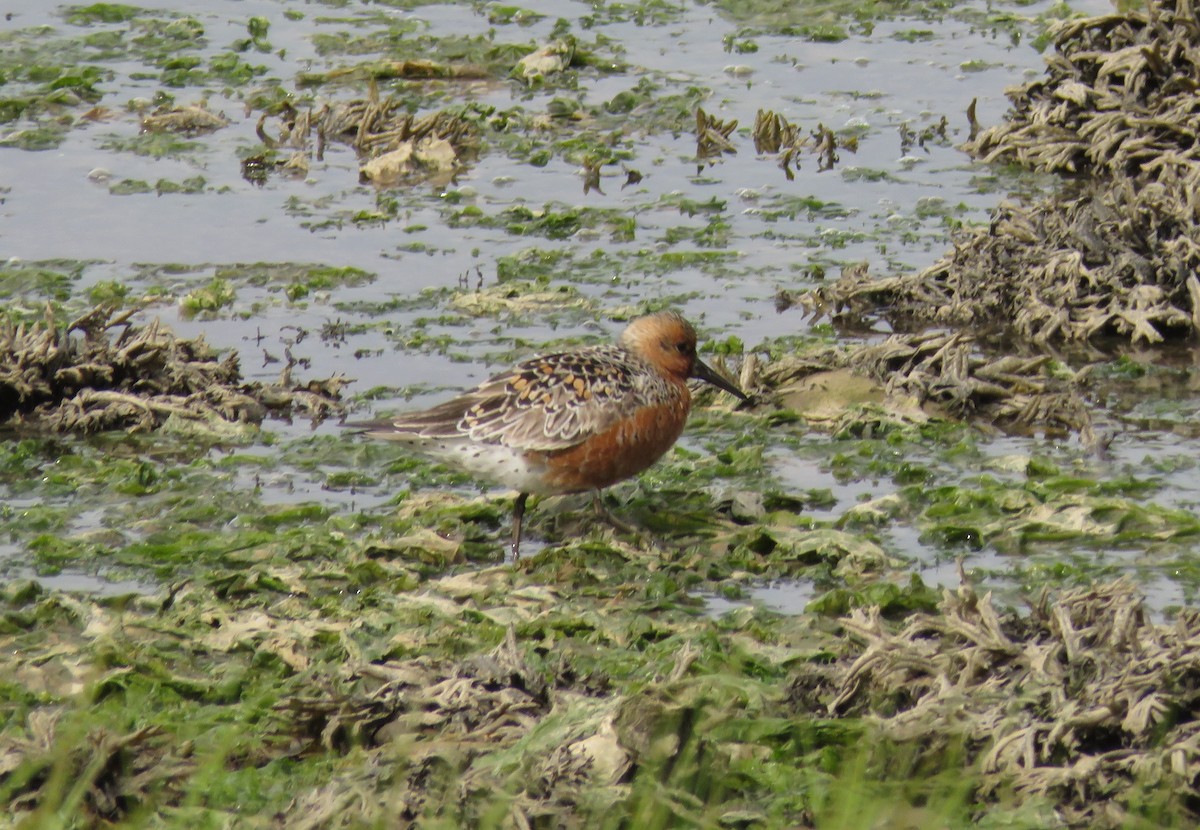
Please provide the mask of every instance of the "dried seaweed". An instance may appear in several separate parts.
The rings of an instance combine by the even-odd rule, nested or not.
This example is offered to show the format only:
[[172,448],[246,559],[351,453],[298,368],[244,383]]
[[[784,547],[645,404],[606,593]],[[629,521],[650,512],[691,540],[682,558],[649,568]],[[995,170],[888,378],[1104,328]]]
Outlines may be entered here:
[[1200,723],[1193,715],[1200,698],[1200,613],[1183,613],[1172,627],[1153,624],[1133,583],[1122,581],[1071,592],[1052,602],[1045,595],[1027,618],[998,613],[989,594],[980,597],[968,586],[945,592],[938,614],[914,614],[898,632],[883,620],[877,608],[855,611],[842,625],[863,646],[836,669],[827,711],[839,717],[867,717],[894,741],[947,741],[951,736],[964,739],[984,774],[982,796],[987,799],[1014,792],[1020,797],[1037,794],[1052,797],[1068,827],[1127,827],[1124,805],[1139,787],[1194,801],[1200,790]]
[[1089,174],[1090,178],[1032,206],[1001,205],[989,227],[964,234],[936,264],[919,273],[877,280],[853,273],[803,299],[809,310],[826,314],[879,312],[901,325],[990,326],[1039,344],[1109,335],[1150,343],[1200,332],[1200,285],[1194,276],[1200,264],[1200,210],[1195,193],[1200,182],[1200,145],[1195,141],[1200,105],[1195,78],[1200,67],[1200,31],[1190,0],[1158,1],[1141,10],[1061,23],[1046,77],[1008,91],[1014,107],[1004,124],[982,131],[965,148],[982,160],[1015,162],[1042,171]]
[[313,741],[311,751],[341,750],[358,745],[372,746],[436,732],[443,738],[507,745],[526,733],[549,708],[545,680],[525,663],[510,629],[507,639],[489,655],[482,655],[460,664],[441,663],[421,657],[361,667],[359,679],[374,689],[342,699],[321,697],[291,699],[282,705],[289,714],[298,718]]
[[185,341],[176,337],[156,318],[143,326],[130,322],[138,308],[120,312],[100,305],[64,325],[58,323],[52,309],[31,325],[8,318],[0,319],[0,423],[33,425],[59,432],[93,432],[111,429],[149,430],[160,427],[171,417],[187,421],[260,423],[268,414],[285,415],[298,411],[320,420],[338,408],[338,391],[345,381],[338,377],[301,386],[292,382],[288,366],[277,384],[242,383],[236,352],[221,357],[200,338]]
[[1047,60],[1046,77],[1008,90],[1013,110],[1003,124],[982,131],[965,148],[984,161],[1009,161],[1040,170],[1138,178],[1147,182],[1184,180],[1194,187],[1200,174],[1200,147],[1196,143],[1196,120],[1200,115],[1197,76],[1200,65],[1200,29],[1191,0],[1157,0],[1124,13],[1061,22],[1054,33],[1055,54]]
[[724,154],[736,154],[737,150],[735,145],[731,142],[729,137],[738,124],[738,120],[723,121],[705,112],[701,107],[696,110],[696,119],[697,159],[702,160],[716,158]]
[[777,113],[759,108],[756,114],[753,135],[756,153],[777,155],[780,167],[789,181],[794,180],[792,165],[799,169],[799,156],[810,140],[801,134],[799,128]]
[[[479,146],[478,127],[459,113],[443,110],[417,117],[409,111],[407,103],[396,97],[381,101],[373,82],[368,97],[340,103],[327,103],[316,109],[297,110],[287,105],[277,116],[278,134],[272,137],[267,131],[268,114],[261,115],[256,129],[258,137],[270,150],[288,147],[308,152],[315,132],[316,138],[316,157],[321,160],[328,142],[334,140],[350,144],[364,160],[362,175],[365,179],[385,183],[419,172],[437,173],[457,169],[464,160],[475,155]],[[404,153],[406,164],[401,171],[388,176],[378,176],[371,172],[383,157],[397,153]],[[434,163],[424,164],[422,158],[433,159]]]
[[354,679],[372,691],[345,696],[335,693],[286,700],[278,707],[309,736],[309,748],[300,752],[346,751],[353,746],[379,747],[396,746],[408,748],[408,772],[382,788],[377,781],[348,782],[339,779],[300,796],[291,806],[288,826],[303,828],[337,827],[363,813],[390,815],[403,822],[415,821],[442,782],[437,770],[451,771],[464,798],[473,791],[493,798],[495,781],[473,761],[484,752],[502,752],[524,737],[551,712],[550,693],[544,678],[528,664],[510,628],[504,641],[490,653],[454,663],[421,657],[360,667]]
[[876,280],[861,271],[843,275],[832,288],[817,290],[801,300],[810,309],[819,313],[863,315],[885,305],[889,318],[905,326],[916,323],[962,327],[1003,328],[1023,340],[1043,345],[1064,340],[1083,341],[1101,334],[1116,334],[1135,342],[1158,343],[1170,334],[1183,335],[1197,330],[1196,271],[1200,266],[1200,224],[1183,220],[1169,207],[1178,193],[1162,183],[1139,187],[1134,181],[1088,185],[1079,197],[1058,199],[1052,209],[1030,210],[1014,204],[1001,205],[988,229],[965,236],[935,264],[918,274]]
[[[845,370],[878,383],[879,395],[864,402],[893,401],[889,409],[901,416],[913,417],[918,412],[976,418],[1014,431],[1037,427],[1079,432],[1087,444],[1095,440],[1092,417],[1081,395],[1080,383],[1073,375],[1051,371],[1050,359],[1044,356],[988,355],[981,349],[976,339],[965,333],[932,332],[923,334],[894,335],[881,342],[848,349],[829,349],[811,355],[790,357],[767,364],[751,379],[742,377],[743,388],[767,387],[787,407],[790,395],[808,379],[835,370]],[[841,406],[829,411],[836,421],[848,416]],[[840,396],[822,392],[821,398],[837,400]],[[857,393],[852,400],[864,400]]]
[[[179,746],[152,726],[119,735],[103,729],[92,732],[69,753],[64,755],[59,748],[62,742],[63,722],[64,708],[48,707],[32,711],[27,718],[27,738],[8,741],[0,751],[0,781],[21,768],[32,784],[41,784],[57,776],[69,780],[82,794],[79,812],[88,819],[89,826],[101,826],[123,817],[150,793],[168,786],[176,786],[194,773],[195,764],[187,746]],[[23,814],[37,806],[40,789],[31,785],[6,804],[11,814]]]
[[[1200,614],[1184,614],[1173,626],[1154,624],[1133,584],[1125,580],[1041,599],[1029,613],[1002,612],[967,585],[944,593],[938,610],[889,623],[877,606],[857,610],[840,620],[841,632],[821,663],[799,660],[783,696],[756,704],[707,695],[704,677],[692,677],[696,653],[684,647],[673,670],[640,691],[595,698],[545,681],[512,633],[489,654],[452,662],[415,658],[358,668],[355,684],[375,686],[372,693],[330,691],[281,703],[288,721],[307,733],[311,752],[346,752],[364,746],[378,761],[354,777],[341,777],[299,796],[288,810],[288,827],[346,827],[347,817],[388,816],[407,823],[448,799],[469,816],[472,800],[497,815],[497,793],[512,826],[589,826],[563,822],[581,802],[620,805],[631,797],[629,782],[654,769],[653,758],[684,754],[683,739],[701,743],[716,758],[739,750],[719,728],[708,735],[689,733],[697,720],[719,725],[748,715],[747,708],[775,723],[843,723],[851,730],[866,726],[873,741],[932,753],[955,746],[977,773],[976,804],[1040,795],[1056,806],[1064,827],[1111,828],[1128,826],[1127,811],[1142,792],[1161,792],[1186,813],[1200,786],[1200,722],[1193,716],[1200,699]],[[399,748],[406,762],[385,773]],[[679,796],[664,786],[655,798]]]
[[194,105],[178,107],[162,106],[153,113],[142,118],[141,125],[142,132],[163,133],[178,133],[188,135],[208,133],[227,126],[230,122],[223,114],[216,114],[207,109],[207,103],[202,101]]
[[[36,615],[58,627],[38,638],[22,627],[6,634],[5,668],[28,702],[15,708],[0,753],[0,780],[10,815],[32,821],[62,803],[65,780],[84,827],[176,812],[211,785],[213,770],[263,768],[278,761],[308,769],[278,807],[270,826],[306,828],[419,825],[438,817],[446,826],[595,827],[602,815],[635,826],[647,806],[674,815],[776,815],[789,826],[827,826],[807,814],[823,786],[800,768],[863,759],[892,763],[911,756],[961,778],[970,808],[985,817],[1035,797],[1058,813],[1053,826],[1094,829],[1145,826],[1146,801],[1158,799],[1180,827],[1196,823],[1200,768],[1200,613],[1185,611],[1171,624],[1156,624],[1128,580],[1039,598],[1030,611],[1005,611],[964,583],[923,612],[893,616],[869,605],[836,619],[714,621],[699,615],[663,613],[648,623],[643,607],[612,601],[600,613],[582,591],[530,581],[508,568],[454,573],[395,594],[396,605],[318,612],[303,601],[336,572],[294,563],[270,570],[290,588],[234,606],[203,580],[122,608],[57,594],[8,612],[15,621]],[[137,692],[145,683],[168,687],[179,708],[112,728],[90,716],[94,700]],[[186,739],[188,717],[246,730],[232,743],[206,735]],[[842,780],[853,789],[904,772],[871,769]],[[600,643],[628,654],[596,663]],[[794,788],[782,800],[767,780]]]
[[794,180],[793,169],[800,170],[800,158],[805,150],[818,155],[818,172],[830,170],[841,160],[837,151],[842,148],[856,153],[858,140],[852,137],[840,140],[832,130],[821,124],[808,136],[802,135],[800,129],[778,113],[768,110],[758,109],[752,133],[757,153],[775,155],[788,181]]

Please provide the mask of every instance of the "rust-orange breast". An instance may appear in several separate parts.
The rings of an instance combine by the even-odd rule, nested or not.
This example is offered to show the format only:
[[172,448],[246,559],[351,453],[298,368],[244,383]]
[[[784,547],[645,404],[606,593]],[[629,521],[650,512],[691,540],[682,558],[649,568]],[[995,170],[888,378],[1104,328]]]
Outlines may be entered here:
[[542,454],[546,469],[546,483],[561,493],[578,492],[603,488],[630,477],[647,468],[661,457],[677,440],[685,425],[690,405],[690,397],[684,386],[683,394],[664,403],[641,407],[609,428],[572,447]]

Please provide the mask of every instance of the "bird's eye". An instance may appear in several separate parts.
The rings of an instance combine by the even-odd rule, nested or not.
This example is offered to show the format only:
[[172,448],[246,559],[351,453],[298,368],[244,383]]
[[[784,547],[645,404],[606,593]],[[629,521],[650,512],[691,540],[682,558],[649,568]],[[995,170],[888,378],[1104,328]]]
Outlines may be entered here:
[[661,347],[664,351],[669,352],[674,351],[681,354],[690,356],[695,354],[695,344],[687,340],[681,341],[671,341],[665,339],[661,341]]

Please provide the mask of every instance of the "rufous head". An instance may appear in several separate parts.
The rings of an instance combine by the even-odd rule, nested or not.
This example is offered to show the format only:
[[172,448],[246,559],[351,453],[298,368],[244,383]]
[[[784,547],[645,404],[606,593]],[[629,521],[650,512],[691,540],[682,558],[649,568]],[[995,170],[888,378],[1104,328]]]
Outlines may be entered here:
[[694,328],[676,311],[664,311],[636,319],[624,330],[618,341],[620,346],[635,354],[653,366],[663,375],[683,382],[691,378],[701,379],[746,401],[747,396],[701,361],[696,354],[697,338]]

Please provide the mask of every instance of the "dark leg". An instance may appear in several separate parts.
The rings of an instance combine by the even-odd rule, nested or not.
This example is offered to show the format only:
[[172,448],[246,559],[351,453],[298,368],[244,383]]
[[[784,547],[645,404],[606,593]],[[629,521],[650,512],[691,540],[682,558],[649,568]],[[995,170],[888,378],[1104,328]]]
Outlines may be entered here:
[[519,494],[514,503],[513,516],[513,523],[511,547],[514,561],[519,560],[519,547],[521,539],[522,521],[525,510],[526,501],[528,497],[527,493],[523,492]]

